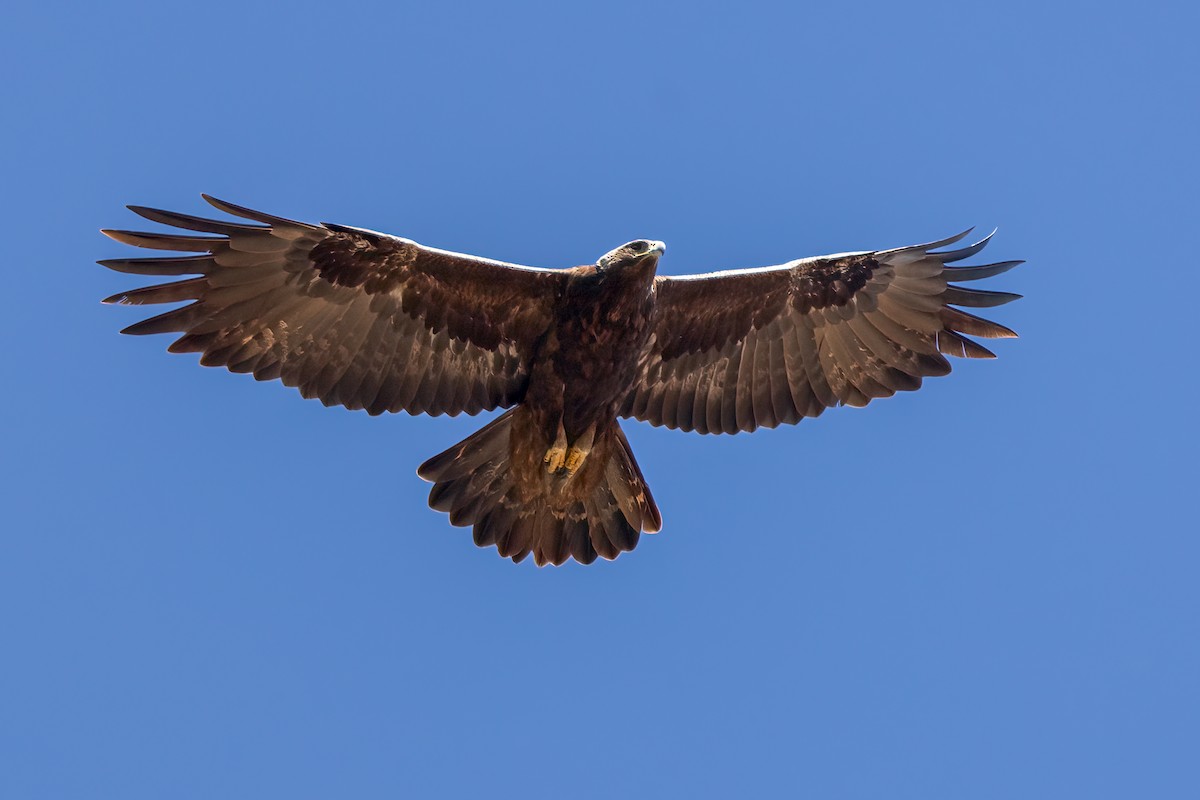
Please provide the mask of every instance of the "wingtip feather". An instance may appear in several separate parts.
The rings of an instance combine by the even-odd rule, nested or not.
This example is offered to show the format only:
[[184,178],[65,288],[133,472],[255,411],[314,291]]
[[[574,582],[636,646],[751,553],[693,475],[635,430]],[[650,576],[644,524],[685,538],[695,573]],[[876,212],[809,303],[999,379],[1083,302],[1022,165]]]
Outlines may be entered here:
[[985,248],[998,229],[998,227],[973,244],[955,250],[940,252],[930,252],[929,255],[934,256],[944,263],[949,263],[965,259],[976,254]]
[[208,203],[219,210],[234,216],[252,220],[271,226],[282,226],[294,228],[309,229],[314,228],[310,224],[258,211],[216,198],[206,193],[201,193],[201,197]]

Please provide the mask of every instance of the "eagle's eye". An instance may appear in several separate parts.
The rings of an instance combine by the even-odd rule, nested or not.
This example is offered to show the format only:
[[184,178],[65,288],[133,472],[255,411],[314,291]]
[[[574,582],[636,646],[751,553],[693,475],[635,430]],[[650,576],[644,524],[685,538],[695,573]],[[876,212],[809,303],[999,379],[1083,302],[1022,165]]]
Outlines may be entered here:
[[648,249],[648,244],[644,241],[638,241],[631,244],[631,249],[634,254],[644,254]]

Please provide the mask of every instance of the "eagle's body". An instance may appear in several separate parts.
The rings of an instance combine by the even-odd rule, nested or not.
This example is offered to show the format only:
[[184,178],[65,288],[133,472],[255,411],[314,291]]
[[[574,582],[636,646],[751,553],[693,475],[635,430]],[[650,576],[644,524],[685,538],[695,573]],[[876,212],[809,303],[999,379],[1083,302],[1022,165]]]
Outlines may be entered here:
[[564,294],[554,307],[554,323],[537,347],[525,401],[539,420],[553,426],[560,415],[567,440],[574,441],[594,425],[604,427],[615,422],[619,407],[634,381],[639,357],[650,336],[654,314],[656,258],[647,258],[622,269],[601,270],[594,266],[580,266],[569,271]]
[[105,231],[126,244],[199,254],[100,262],[123,273],[195,277],[115,295],[110,302],[142,303],[193,302],[128,328],[129,333],[180,332],[172,351],[201,351],[201,362],[298,386],[304,395],[355,409],[440,414],[510,409],[475,434],[422,465],[418,474],[434,483],[429,505],[449,513],[452,524],[473,526],[475,540],[519,561],[531,552],[539,564],[615,557],[661,526],[661,517],[617,421],[622,416],[701,433],[733,433],[795,422],[839,404],[864,405],[873,398],[918,388],[923,377],[949,372],[945,356],[988,357],[992,354],[965,336],[1008,337],[1012,331],[953,307],[998,305],[1017,296],[960,288],[949,281],[971,281],[1002,273],[1019,261],[955,269],[945,265],[977,253],[988,240],[954,251],[934,252],[963,236],[912,247],[801,260],[778,266],[672,279],[655,275],[663,244],[640,239],[613,250],[591,265],[562,270],[528,268],[425,247],[408,240],[345,226],[303,224],[207,198],[218,209],[262,224],[225,222],[136,207],[132,210],[150,219],[217,237]]
[[[659,512],[617,422],[618,412],[632,386],[655,319],[654,278],[662,244],[639,241],[626,246],[643,248],[641,253],[614,258],[604,266],[582,266],[563,271],[562,289],[552,303],[546,330],[537,337],[527,386],[517,408],[483,430],[486,436],[472,440],[466,457],[460,445],[424,464],[418,474],[435,483],[430,500],[432,507],[449,512],[453,523],[474,525],[478,544],[494,544],[519,560],[531,548],[538,563],[559,563],[572,555],[586,564],[600,555],[610,558],[635,546],[641,530],[657,531],[661,524]],[[500,498],[492,515],[474,505],[481,497]],[[596,537],[589,534],[589,525],[599,526]]]

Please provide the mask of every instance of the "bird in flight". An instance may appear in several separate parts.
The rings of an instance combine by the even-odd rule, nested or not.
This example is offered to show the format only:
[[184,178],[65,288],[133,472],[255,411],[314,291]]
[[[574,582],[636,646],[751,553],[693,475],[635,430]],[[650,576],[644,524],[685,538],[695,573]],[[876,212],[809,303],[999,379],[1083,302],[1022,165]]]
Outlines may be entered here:
[[338,224],[303,224],[204,196],[205,201],[239,221],[218,220],[135,206],[129,209],[149,220],[200,234],[106,230],[104,234],[127,245],[188,254],[99,261],[115,271],[180,279],[113,295],[104,302],[131,304],[188,303],[124,329],[129,334],[179,333],[170,352],[199,352],[201,363],[297,387],[303,396],[375,415],[387,412],[440,415],[507,409],[479,431],[421,465],[417,474],[433,484],[428,503],[458,526],[472,526],[474,541],[518,562],[532,554],[537,565],[615,558],[661,527],[661,516],[618,420],[631,418],[682,431],[731,434],[791,424],[839,405],[862,406],[951,371],[946,357],[992,358],[994,354],[969,337],[1015,338],[1012,330],[961,309],[1002,305],[1020,296],[960,286],[1005,272],[1022,261],[950,267],[982,250],[988,240],[945,250],[968,234],[904,248],[806,258],[775,266],[678,277],[656,275],[663,242],[636,239],[605,254],[593,264],[566,269],[533,268],[427,247],[407,239]]

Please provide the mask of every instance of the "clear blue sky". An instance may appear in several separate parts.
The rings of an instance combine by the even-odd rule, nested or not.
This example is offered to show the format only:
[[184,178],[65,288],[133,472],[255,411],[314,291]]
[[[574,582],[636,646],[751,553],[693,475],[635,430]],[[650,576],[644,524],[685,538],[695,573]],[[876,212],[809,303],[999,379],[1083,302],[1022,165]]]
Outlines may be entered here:
[[[1200,797],[1200,538],[1195,521],[1195,367],[1197,14],[1189,4],[902,3],[854,4],[411,4],[115,3],[92,6],[43,2],[6,11],[2,143],[5,224],[0,559],[0,796],[15,798],[804,796],[826,798]],[[481,425],[480,419],[367,418],[164,353],[169,339],[117,336],[141,311],[100,306],[98,299],[138,283],[92,264],[125,253],[96,230],[134,224],[125,202],[202,212],[201,190],[275,213],[386,230],[437,246],[543,266],[580,264],[635,236],[666,240],[665,273],[771,264],[806,255],[911,244],[974,226],[1001,228],[987,255],[1030,262],[988,286],[1027,295],[992,315],[1023,335],[920,391],[779,430],[719,439],[626,425],[665,516],[666,529],[614,563],[541,569],[500,559],[427,507],[416,465]]]

